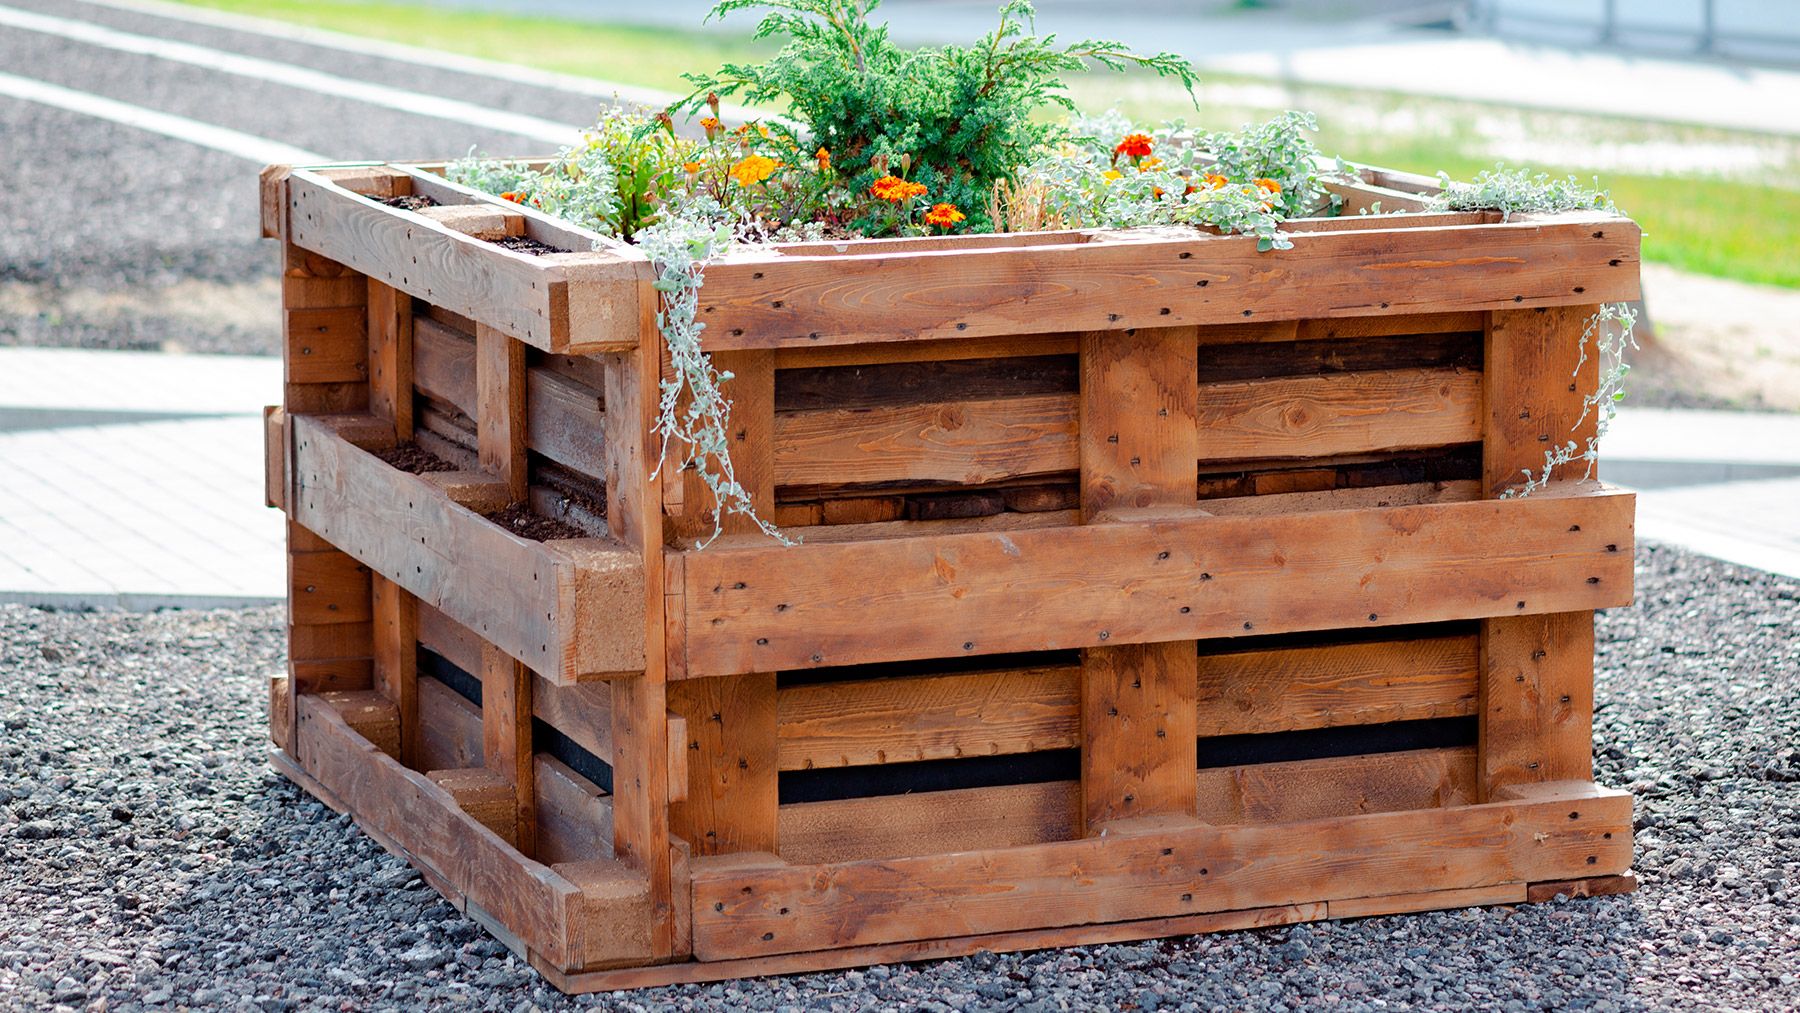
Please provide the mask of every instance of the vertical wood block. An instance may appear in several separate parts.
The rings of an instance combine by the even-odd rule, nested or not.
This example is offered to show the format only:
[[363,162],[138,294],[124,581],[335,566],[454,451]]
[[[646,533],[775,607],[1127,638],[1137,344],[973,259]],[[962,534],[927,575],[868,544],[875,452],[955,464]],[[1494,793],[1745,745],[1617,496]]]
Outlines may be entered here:
[[[1593,636],[1592,612],[1513,617],[1483,621],[1481,636],[1479,780],[1482,801],[1506,786],[1556,780],[1592,780]],[[1483,485],[1491,497],[1524,483],[1526,471],[1541,475],[1547,451],[1573,440],[1580,449],[1594,433],[1598,416],[1583,417],[1583,399],[1598,387],[1598,352],[1590,344],[1583,364],[1583,333],[1597,306],[1492,312],[1486,332],[1483,373],[1487,410],[1483,449]],[[1586,472],[1586,463],[1579,460],[1555,470],[1554,480],[1580,479]]]
[[489,326],[478,324],[476,332],[477,434],[479,464],[483,471],[506,483],[513,501],[522,501],[527,495],[528,471],[526,417],[526,376],[524,344]]
[[676,898],[672,882],[672,850],[668,822],[670,795],[668,780],[669,724],[667,706],[662,498],[663,473],[653,474],[661,440],[654,431],[659,392],[662,341],[655,319],[658,296],[647,282],[639,288],[640,346],[634,351],[601,357],[604,383],[607,517],[610,535],[643,554],[646,596],[645,669],[641,676],[611,681],[612,712],[614,851],[617,858],[646,875],[651,907],[650,948],[658,959],[691,951],[688,938],[676,939],[676,931],[692,932],[679,926],[675,908],[690,903],[686,895]]
[[[1488,415],[1483,444],[1483,471],[1486,490],[1491,497],[1524,482],[1527,468],[1535,475],[1543,471],[1546,452],[1573,440],[1581,450],[1596,430],[1597,416],[1592,413],[1581,422],[1583,399],[1598,387],[1599,356],[1590,344],[1586,363],[1582,364],[1581,336],[1598,306],[1572,306],[1491,313],[1485,334],[1483,380]],[[1581,478],[1586,472],[1586,462],[1578,460],[1555,471],[1556,479]]]
[[370,386],[370,411],[393,422],[396,441],[411,440],[413,425],[413,329],[411,297],[390,286],[369,278],[367,297],[368,375]]
[[1490,801],[1498,790],[1507,786],[1552,781],[1592,781],[1592,758],[1594,623],[1591,611],[1488,620],[1483,624],[1479,746],[1479,770],[1483,801]]
[[366,310],[368,286],[363,276],[338,263],[290,244],[283,251],[283,283],[284,406],[289,414],[362,411],[368,407]]
[[516,847],[529,857],[535,853],[535,799],[532,733],[531,676],[529,669],[497,648],[484,642],[482,648],[482,724],[484,763],[487,769],[513,787],[516,810]]
[[685,719],[687,762],[686,800],[670,806],[671,832],[689,843],[695,856],[743,852],[775,852],[778,808],[778,766],[776,728],[776,678],[772,672],[744,676],[690,679],[669,684],[668,708]]
[[[774,514],[774,354],[771,349],[714,353],[714,367],[732,375],[721,387],[731,404],[728,435],[731,466],[738,483],[748,492],[758,516],[768,520]],[[713,534],[718,504],[695,468],[683,468],[678,480],[665,483],[665,511],[672,543],[685,548]],[[721,527],[726,535],[757,530],[755,524],[743,514],[727,514]]]
[[[1080,340],[1080,412],[1081,511],[1085,524],[1154,511],[1192,509],[1196,502],[1197,420],[1197,333],[1190,327],[1083,334]],[[1132,817],[1196,814],[1197,651],[1193,640],[1085,649],[1081,662],[1082,816],[1085,833],[1092,834],[1108,821]]]
[[400,760],[409,766],[417,768],[419,734],[417,687],[418,620],[417,599],[399,586],[376,573],[372,578],[372,596],[374,651],[372,671],[375,687],[396,707],[400,725]]

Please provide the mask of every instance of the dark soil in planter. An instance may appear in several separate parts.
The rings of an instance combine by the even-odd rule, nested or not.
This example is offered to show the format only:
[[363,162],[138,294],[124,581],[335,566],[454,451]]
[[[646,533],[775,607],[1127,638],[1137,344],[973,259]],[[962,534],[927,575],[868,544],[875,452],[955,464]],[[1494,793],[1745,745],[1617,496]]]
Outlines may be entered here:
[[496,240],[491,240],[494,244],[513,251],[535,256],[557,253],[565,253],[569,251],[524,236],[509,236]]
[[438,206],[439,202],[430,196],[422,195],[404,195],[380,200],[379,202],[388,206],[409,211],[416,211],[426,208]]
[[377,457],[392,466],[412,474],[453,471],[459,470],[456,465],[442,459],[413,443],[407,442],[390,448],[373,451]]
[[540,542],[565,539],[577,539],[590,537],[589,533],[566,522],[534,513],[527,504],[517,503],[497,512],[484,515],[489,519],[517,535]]

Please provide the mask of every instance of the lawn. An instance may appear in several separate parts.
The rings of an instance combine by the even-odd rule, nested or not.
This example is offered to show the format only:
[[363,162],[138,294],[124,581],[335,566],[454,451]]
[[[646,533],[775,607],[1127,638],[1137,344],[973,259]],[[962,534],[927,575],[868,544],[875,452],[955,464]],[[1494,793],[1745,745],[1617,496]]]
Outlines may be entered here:
[[[1320,148],[1364,162],[1427,173],[1444,170],[1462,179],[1500,160],[1554,172],[1596,175],[1645,230],[1644,257],[1691,271],[1738,280],[1800,288],[1800,139],[1527,110],[1504,106],[1337,88],[1310,87],[1208,74],[1199,111],[1166,84],[1134,75],[1095,74],[1072,83],[1071,93],[1083,108],[1098,111],[1112,105],[1147,121],[1182,116],[1197,127],[1226,128],[1288,108],[1311,108],[1320,115]],[[682,71],[712,69],[722,61],[767,55],[773,48],[741,34],[599,24],[553,18],[436,9],[361,0],[185,0],[194,4],[639,86],[683,90]]]

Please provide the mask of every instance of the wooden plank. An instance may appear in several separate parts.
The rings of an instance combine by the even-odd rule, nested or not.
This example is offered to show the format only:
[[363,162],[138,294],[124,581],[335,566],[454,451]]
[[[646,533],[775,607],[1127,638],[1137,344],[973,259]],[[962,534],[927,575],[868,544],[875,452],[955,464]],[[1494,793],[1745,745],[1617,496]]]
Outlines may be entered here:
[[612,763],[611,725],[612,695],[611,685],[603,682],[558,686],[537,675],[533,683],[532,703],[534,715],[604,762]]
[[612,811],[609,796],[556,758],[539,753],[535,758],[534,775],[537,859],[547,864],[612,859]]
[[[354,375],[353,361],[366,356],[364,320],[368,286],[364,278],[343,264],[288,243],[283,246],[283,287],[284,408],[288,413],[355,411],[368,404],[366,377]],[[309,355],[298,354],[300,346],[314,348],[325,368],[314,369]]]
[[962,935],[1344,899],[1405,891],[1457,889],[1626,870],[1630,860],[1631,797],[1590,786],[1586,793],[1423,811],[1352,816],[1297,824],[1224,827],[1193,825],[1015,848],[823,865],[714,865],[719,860],[694,860],[694,955],[710,960],[902,941],[937,935]]
[[996,755],[1075,747],[1079,744],[1078,668],[1071,666],[992,671],[899,679],[870,679],[801,684],[781,688],[778,697],[779,767],[784,770],[805,769]]
[[370,412],[392,421],[396,441],[411,440],[413,425],[413,319],[411,298],[372,278],[368,283],[368,361],[367,374],[370,385]]
[[572,974],[564,974],[534,959],[533,964],[561,991],[571,994],[654,987],[918,961],[936,961],[984,953],[1015,952],[1083,945],[1099,945],[1194,934],[1282,926],[1324,919],[1325,904],[1300,904],[1267,908],[1054,929],[1042,929],[925,940],[731,960],[690,962]]
[[1447,503],[1255,517],[1190,517],[1159,521],[983,532],[768,549],[754,543],[718,545],[689,557],[684,571],[687,668],[717,674],[1303,630],[1374,626],[1610,607],[1630,601],[1632,494],[1598,487],[1577,487],[1520,500]]
[[599,479],[605,472],[604,432],[605,424],[600,392],[548,369],[531,367],[526,374],[527,397],[526,442],[529,447],[556,462],[583,474]]
[[531,674],[523,665],[496,647],[484,645],[481,671],[483,748],[485,768],[512,786],[517,813],[515,845],[527,856],[535,856],[535,815],[534,808],[531,685]]
[[[411,860],[440,879],[455,883],[460,893],[496,917],[546,959],[561,967],[583,967],[650,958],[641,937],[623,933],[610,937],[581,932],[570,925],[567,912],[583,889],[541,864],[520,857],[507,843],[458,808],[450,795],[423,774],[408,770],[354,733],[330,705],[313,696],[300,699],[299,730],[303,768],[366,826],[405,849]],[[638,894],[648,887],[638,879]]]
[[1529,884],[1526,901],[1535,903],[1549,901],[1560,895],[1572,898],[1578,898],[1621,895],[1635,892],[1638,882],[1633,872],[1627,869],[1623,874]]
[[416,599],[399,586],[379,575],[371,575],[374,642],[372,677],[381,694],[397,708],[401,740],[400,759],[409,766],[418,767],[419,724],[416,669],[418,636]]
[[1198,736],[1212,736],[1280,731],[1472,715],[1477,709],[1479,653],[1478,638],[1473,634],[1292,648],[1272,648],[1201,655],[1198,670]]
[[[1082,523],[1093,524],[1151,511],[1191,511],[1195,502],[1196,413],[1198,396],[1196,331],[1190,327],[1091,333],[1080,336],[1079,369],[1080,492]],[[1112,820],[1194,813],[1196,648],[1192,640],[1091,646],[1081,652],[1080,679],[1082,817],[1085,833],[1094,834]],[[1100,630],[1095,637],[1110,642],[1111,630]]]
[[365,309],[359,306],[289,310],[283,313],[284,352],[288,383],[308,384],[338,382],[354,383],[367,381],[369,368]]
[[420,317],[414,321],[414,382],[419,390],[455,408],[472,420],[477,416],[475,345],[473,333],[460,331],[429,317]]
[[294,752],[293,734],[295,693],[292,688],[289,676],[270,676],[267,689],[270,740],[279,749],[290,753]]
[[1498,618],[1484,621],[1481,636],[1481,766],[1485,798],[1506,787],[1536,782],[1592,779],[1593,672],[1595,640],[1593,613],[1584,611],[1546,615]]
[[1165,233],[1147,240],[953,252],[891,253],[862,257],[794,256],[774,251],[710,266],[700,300],[702,318],[718,321],[708,339],[713,350],[905,340],[926,341],[1038,332],[1051,320],[1059,330],[1078,331],[1310,318],[1529,307],[1637,299],[1638,228],[1632,222],[1603,214],[1517,217],[1511,223],[1296,233],[1293,250],[1274,256],[1258,252],[1251,238]]
[[1215,825],[1286,824],[1367,813],[1406,812],[1470,804],[1476,800],[1475,751],[1472,747],[1418,750],[1206,769],[1199,771],[1197,795],[1199,819]]
[[374,745],[388,756],[398,758],[400,743],[398,710],[391,702],[374,690],[356,690],[352,691],[327,691],[316,695],[317,699],[335,709],[348,727]]
[[[440,487],[469,477],[450,472],[420,477],[401,472],[340,438],[324,418],[294,417],[296,496],[293,518],[338,544],[370,567],[557,683],[569,683],[603,674],[640,671],[644,664],[638,618],[644,593],[642,557],[610,539],[585,539],[540,543],[521,538],[454,502]],[[510,588],[508,595],[492,594],[494,587]]]
[[[714,367],[732,376],[720,389],[731,402],[728,441],[732,470],[739,484],[747,491],[758,516],[768,518],[774,510],[775,458],[780,452],[774,427],[775,370],[772,352],[716,353]],[[678,475],[679,481],[664,482],[664,510],[669,518],[675,543],[684,546],[709,537],[715,529],[715,498],[695,469],[685,468]],[[755,524],[743,514],[727,514],[721,526],[726,533],[747,533],[757,530]]]
[[1439,446],[1480,440],[1482,431],[1482,374],[1454,368],[1384,370],[1208,383],[1201,403],[1199,457],[1207,461],[1279,457],[1310,457]]
[[[1490,496],[1525,482],[1525,470],[1542,477],[1546,453],[1572,440],[1582,450],[1597,427],[1598,414],[1591,412],[1578,424],[1583,412],[1583,397],[1596,391],[1599,378],[1599,357],[1591,342],[1582,365],[1581,335],[1598,307],[1587,305],[1493,313],[1487,330],[1484,379],[1486,411],[1483,441],[1483,471]],[[1587,474],[1587,462],[1578,460],[1555,471],[1553,478],[1560,480],[1580,479]]]
[[417,681],[419,732],[417,770],[467,769],[486,766],[482,749],[482,725],[480,709],[435,678],[423,677]]
[[372,622],[316,625],[289,625],[289,662],[358,659],[366,661],[373,656]]
[[419,643],[424,647],[440,655],[460,670],[473,676],[479,672],[481,663],[481,639],[463,625],[428,603],[418,602],[416,606]]
[[1064,393],[985,401],[977,400],[864,409],[785,412],[775,418],[774,457],[777,483],[783,486],[863,482],[936,481],[975,484],[1071,469],[1076,458],[1074,398]]
[[1424,891],[1363,898],[1348,898],[1329,902],[1327,917],[1334,920],[1483,906],[1523,904],[1528,900],[1526,884],[1519,882],[1452,890]]
[[616,680],[612,687],[614,850],[619,859],[646,876],[652,903],[650,949],[659,959],[687,949],[685,938],[677,942],[672,852],[667,817],[671,794],[668,765],[669,739],[664,571],[663,474],[657,467],[662,442],[655,431],[663,351],[654,313],[656,295],[646,282],[640,295],[639,347],[630,353],[605,355],[606,463],[607,518],[612,535],[637,554],[642,564],[641,610],[629,613],[634,620],[642,616],[644,655],[642,678]]
[[372,617],[369,568],[343,552],[330,550],[321,552],[289,553],[289,621],[295,625],[328,625],[369,622]]
[[518,846],[518,808],[513,784],[494,770],[479,768],[436,770],[428,771],[427,776],[450,795],[462,810],[514,847]]
[[776,847],[778,792],[776,676],[772,672],[735,677],[689,679],[671,684],[667,694],[670,710],[684,719],[687,781],[685,799],[669,806],[670,832],[689,843],[694,856],[747,852],[773,852]]
[[443,205],[421,208],[414,212],[454,231],[480,239],[491,241],[525,234],[525,220],[522,215],[487,205],[470,204],[466,205]]
[[277,406],[264,406],[264,449],[265,459],[264,478],[265,506],[286,511],[288,482],[287,457],[287,432],[285,411]]
[[1076,780],[937,791],[788,804],[779,808],[780,857],[794,865],[883,859],[916,855],[1017,847],[1070,839],[1080,833],[1080,784]]
[[551,352],[586,353],[618,350],[634,346],[649,270],[647,262],[615,253],[588,253],[572,259],[549,260],[515,252],[463,234],[419,215],[372,203],[312,173],[297,169],[288,179],[289,241],[345,264],[370,277]]
[[526,422],[525,346],[499,330],[478,324],[476,335],[476,366],[478,458],[483,471],[504,483],[514,501],[524,500],[528,486],[528,458],[526,452]]
[[329,690],[368,689],[373,687],[373,660],[367,657],[314,660],[290,660],[289,669],[298,693],[320,692]]

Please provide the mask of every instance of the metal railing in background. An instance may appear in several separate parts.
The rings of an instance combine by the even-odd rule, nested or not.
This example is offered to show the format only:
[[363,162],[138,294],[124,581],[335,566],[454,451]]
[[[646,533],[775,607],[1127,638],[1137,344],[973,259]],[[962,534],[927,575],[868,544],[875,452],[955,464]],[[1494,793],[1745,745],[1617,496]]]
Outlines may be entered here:
[[1800,35],[1794,31],[1797,4],[1779,0],[1559,0],[1468,0],[1461,26],[1500,37],[1581,45],[1586,44],[1665,55],[1693,55],[1734,60],[1800,65]]

